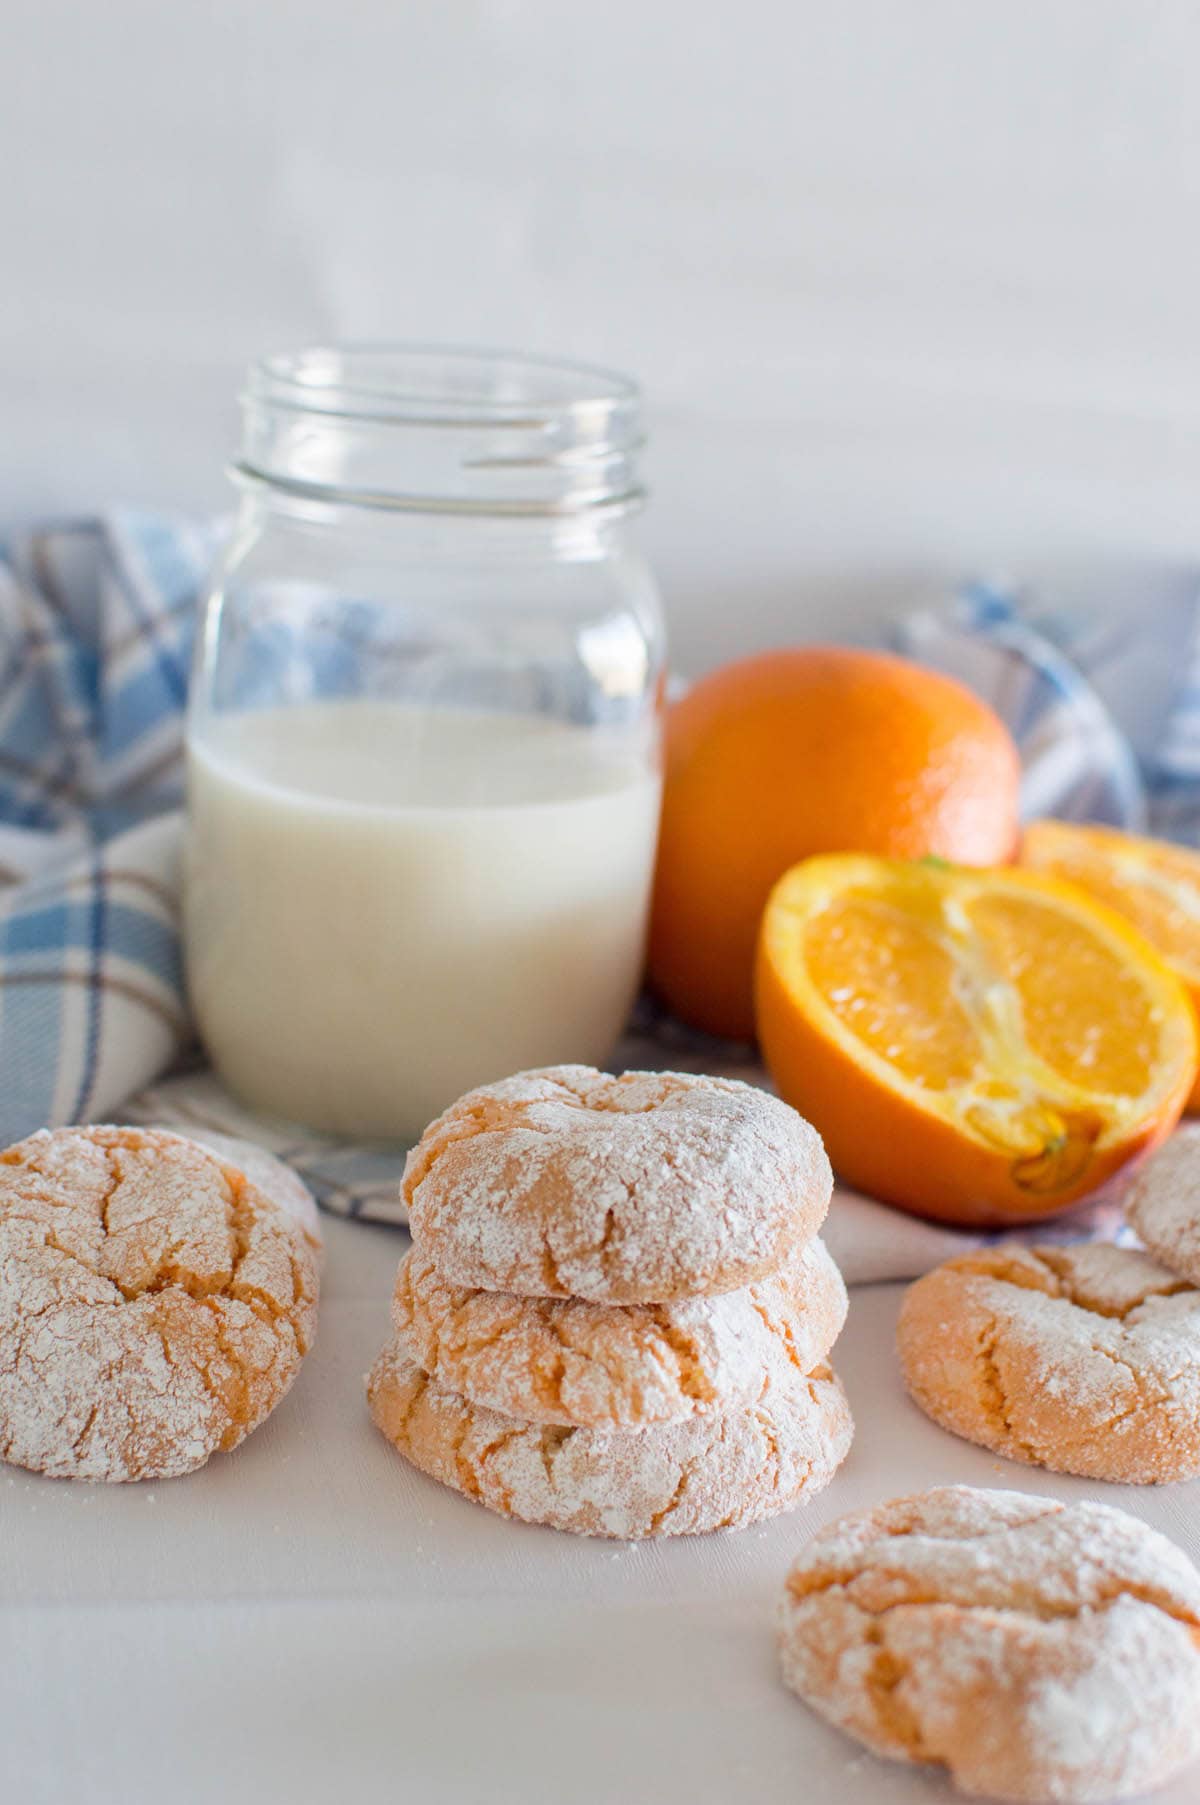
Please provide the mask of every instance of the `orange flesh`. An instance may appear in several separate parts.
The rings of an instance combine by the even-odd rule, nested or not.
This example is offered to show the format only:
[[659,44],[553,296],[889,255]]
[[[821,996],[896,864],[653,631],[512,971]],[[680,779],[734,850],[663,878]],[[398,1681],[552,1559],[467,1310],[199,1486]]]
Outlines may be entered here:
[[1161,1019],[1136,969],[1077,921],[1041,904],[1000,896],[976,899],[968,913],[1001,977],[1018,993],[1025,1040],[1033,1054],[1075,1086],[1122,1096],[1140,1097],[1151,1082],[1161,1043]]
[[846,1029],[915,1085],[938,1091],[969,1083],[979,1065],[979,1038],[965,1009],[954,998],[956,966],[953,956],[923,925],[883,899],[852,894],[834,900],[810,922],[803,951],[813,984]]
[[914,876],[893,887],[834,896],[810,917],[803,938],[803,958],[811,983],[843,1028],[910,1086],[938,1096],[969,1133],[1015,1160],[1014,1179],[1032,1190],[1063,1184],[1085,1164],[1096,1141],[1121,1121],[1153,1085],[1163,1040],[1163,1010],[1124,947],[1115,947],[1077,914],[1042,900],[984,888],[975,894]]
[[1025,861],[1034,868],[1049,870],[1080,885],[1091,894],[1132,921],[1161,952],[1192,981],[1200,984],[1200,856],[1159,842],[1095,829],[1060,829],[1055,823],[1036,824],[1028,836],[1029,855]]
[[858,855],[826,855],[797,864],[775,887],[763,919],[757,982],[759,1040],[781,1094],[815,1124],[843,1181],[922,1214],[973,1223],[1031,1220],[1066,1207],[1170,1131],[1196,1081],[1197,1049],[1193,1010],[1180,981],[1133,926],[1062,879],[1025,870],[973,871],[933,862],[906,864]]

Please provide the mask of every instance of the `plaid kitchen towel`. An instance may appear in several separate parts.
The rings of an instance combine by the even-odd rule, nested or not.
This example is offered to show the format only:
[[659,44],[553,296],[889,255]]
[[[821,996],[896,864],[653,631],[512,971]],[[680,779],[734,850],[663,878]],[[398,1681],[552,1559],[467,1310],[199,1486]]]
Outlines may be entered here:
[[0,1145],[42,1125],[104,1116],[172,1063],[190,1039],[181,968],[178,923],[179,805],[182,799],[182,725],[196,594],[214,552],[214,531],[132,514],[45,528],[0,549]]
[[[45,526],[0,548],[0,1146],[48,1123],[113,1117],[205,1128],[254,1140],[289,1161],[328,1209],[366,1219],[401,1221],[396,1151],[348,1147],[243,1113],[202,1066],[191,1038],[181,964],[178,919],[182,724],[196,598],[219,542],[216,528],[122,511],[96,520]],[[1195,842],[1200,835],[1200,650],[1190,596],[1165,595],[1120,623],[1045,618],[995,586],[975,585],[948,605],[905,617],[894,639],[900,649],[962,677],[1010,721],[1023,752],[1025,812],[1153,827]],[[836,1247],[850,1277],[903,1276],[944,1255],[946,1234],[844,1196]],[[748,1051],[688,1035],[647,1006],[632,1026],[618,1063],[722,1070],[761,1079]]]

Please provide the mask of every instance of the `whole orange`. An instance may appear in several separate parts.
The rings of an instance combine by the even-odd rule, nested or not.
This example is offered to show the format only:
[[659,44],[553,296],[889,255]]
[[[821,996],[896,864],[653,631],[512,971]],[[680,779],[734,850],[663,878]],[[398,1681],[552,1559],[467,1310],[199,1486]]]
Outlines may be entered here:
[[849,648],[817,646],[773,651],[723,667],[697,683],[668,713],[663,814],[650,930],[649,971],[654,990],[683,1021],[716,1034],[748,1039],[754,1034],[753,967],[759,921],[772,885],[793,863],[817,853],[856,851],[904,860],[936,854],[957,864],[990,865],[1009,861],[1017,847],[1019,762],[1012,737],[997,715],[961,683],[897,656]]

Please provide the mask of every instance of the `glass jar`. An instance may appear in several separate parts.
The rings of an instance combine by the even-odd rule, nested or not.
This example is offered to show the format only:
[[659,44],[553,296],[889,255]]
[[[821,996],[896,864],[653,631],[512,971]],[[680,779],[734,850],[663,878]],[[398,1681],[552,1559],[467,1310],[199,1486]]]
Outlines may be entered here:
[[466,1088],[530,1066],[575,1061],[602,1064],[615,1044],[639,983],[659,812],[663,637],[656,585],[628,530],[643,497],[635,466],[642,437],[636,386],[609,372],[500,354],[367,346],[307,350],[256,364],[245,394],[239,520],[203,611],[189,713],[185,937],[189,987],[201,1036],[221,1076],[249,1106],[346,1136],[408,1140]]

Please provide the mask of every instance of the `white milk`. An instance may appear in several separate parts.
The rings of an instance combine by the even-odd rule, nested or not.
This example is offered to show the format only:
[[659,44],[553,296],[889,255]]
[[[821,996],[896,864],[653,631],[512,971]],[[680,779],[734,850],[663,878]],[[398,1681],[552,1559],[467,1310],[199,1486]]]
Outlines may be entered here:
[[190,740],[186,929],[189,986],[202,1037],[223,1077],[248,1104],[345,1135],[413,1138],[431,1117],[470,1086],[531,1066],[572,1061],[603,1064],[620,1031],[639,982],[660,800],[660,783],[627,751],[605,753],[588,731],[538,719],[358,701],[306,705],[209,718]]

